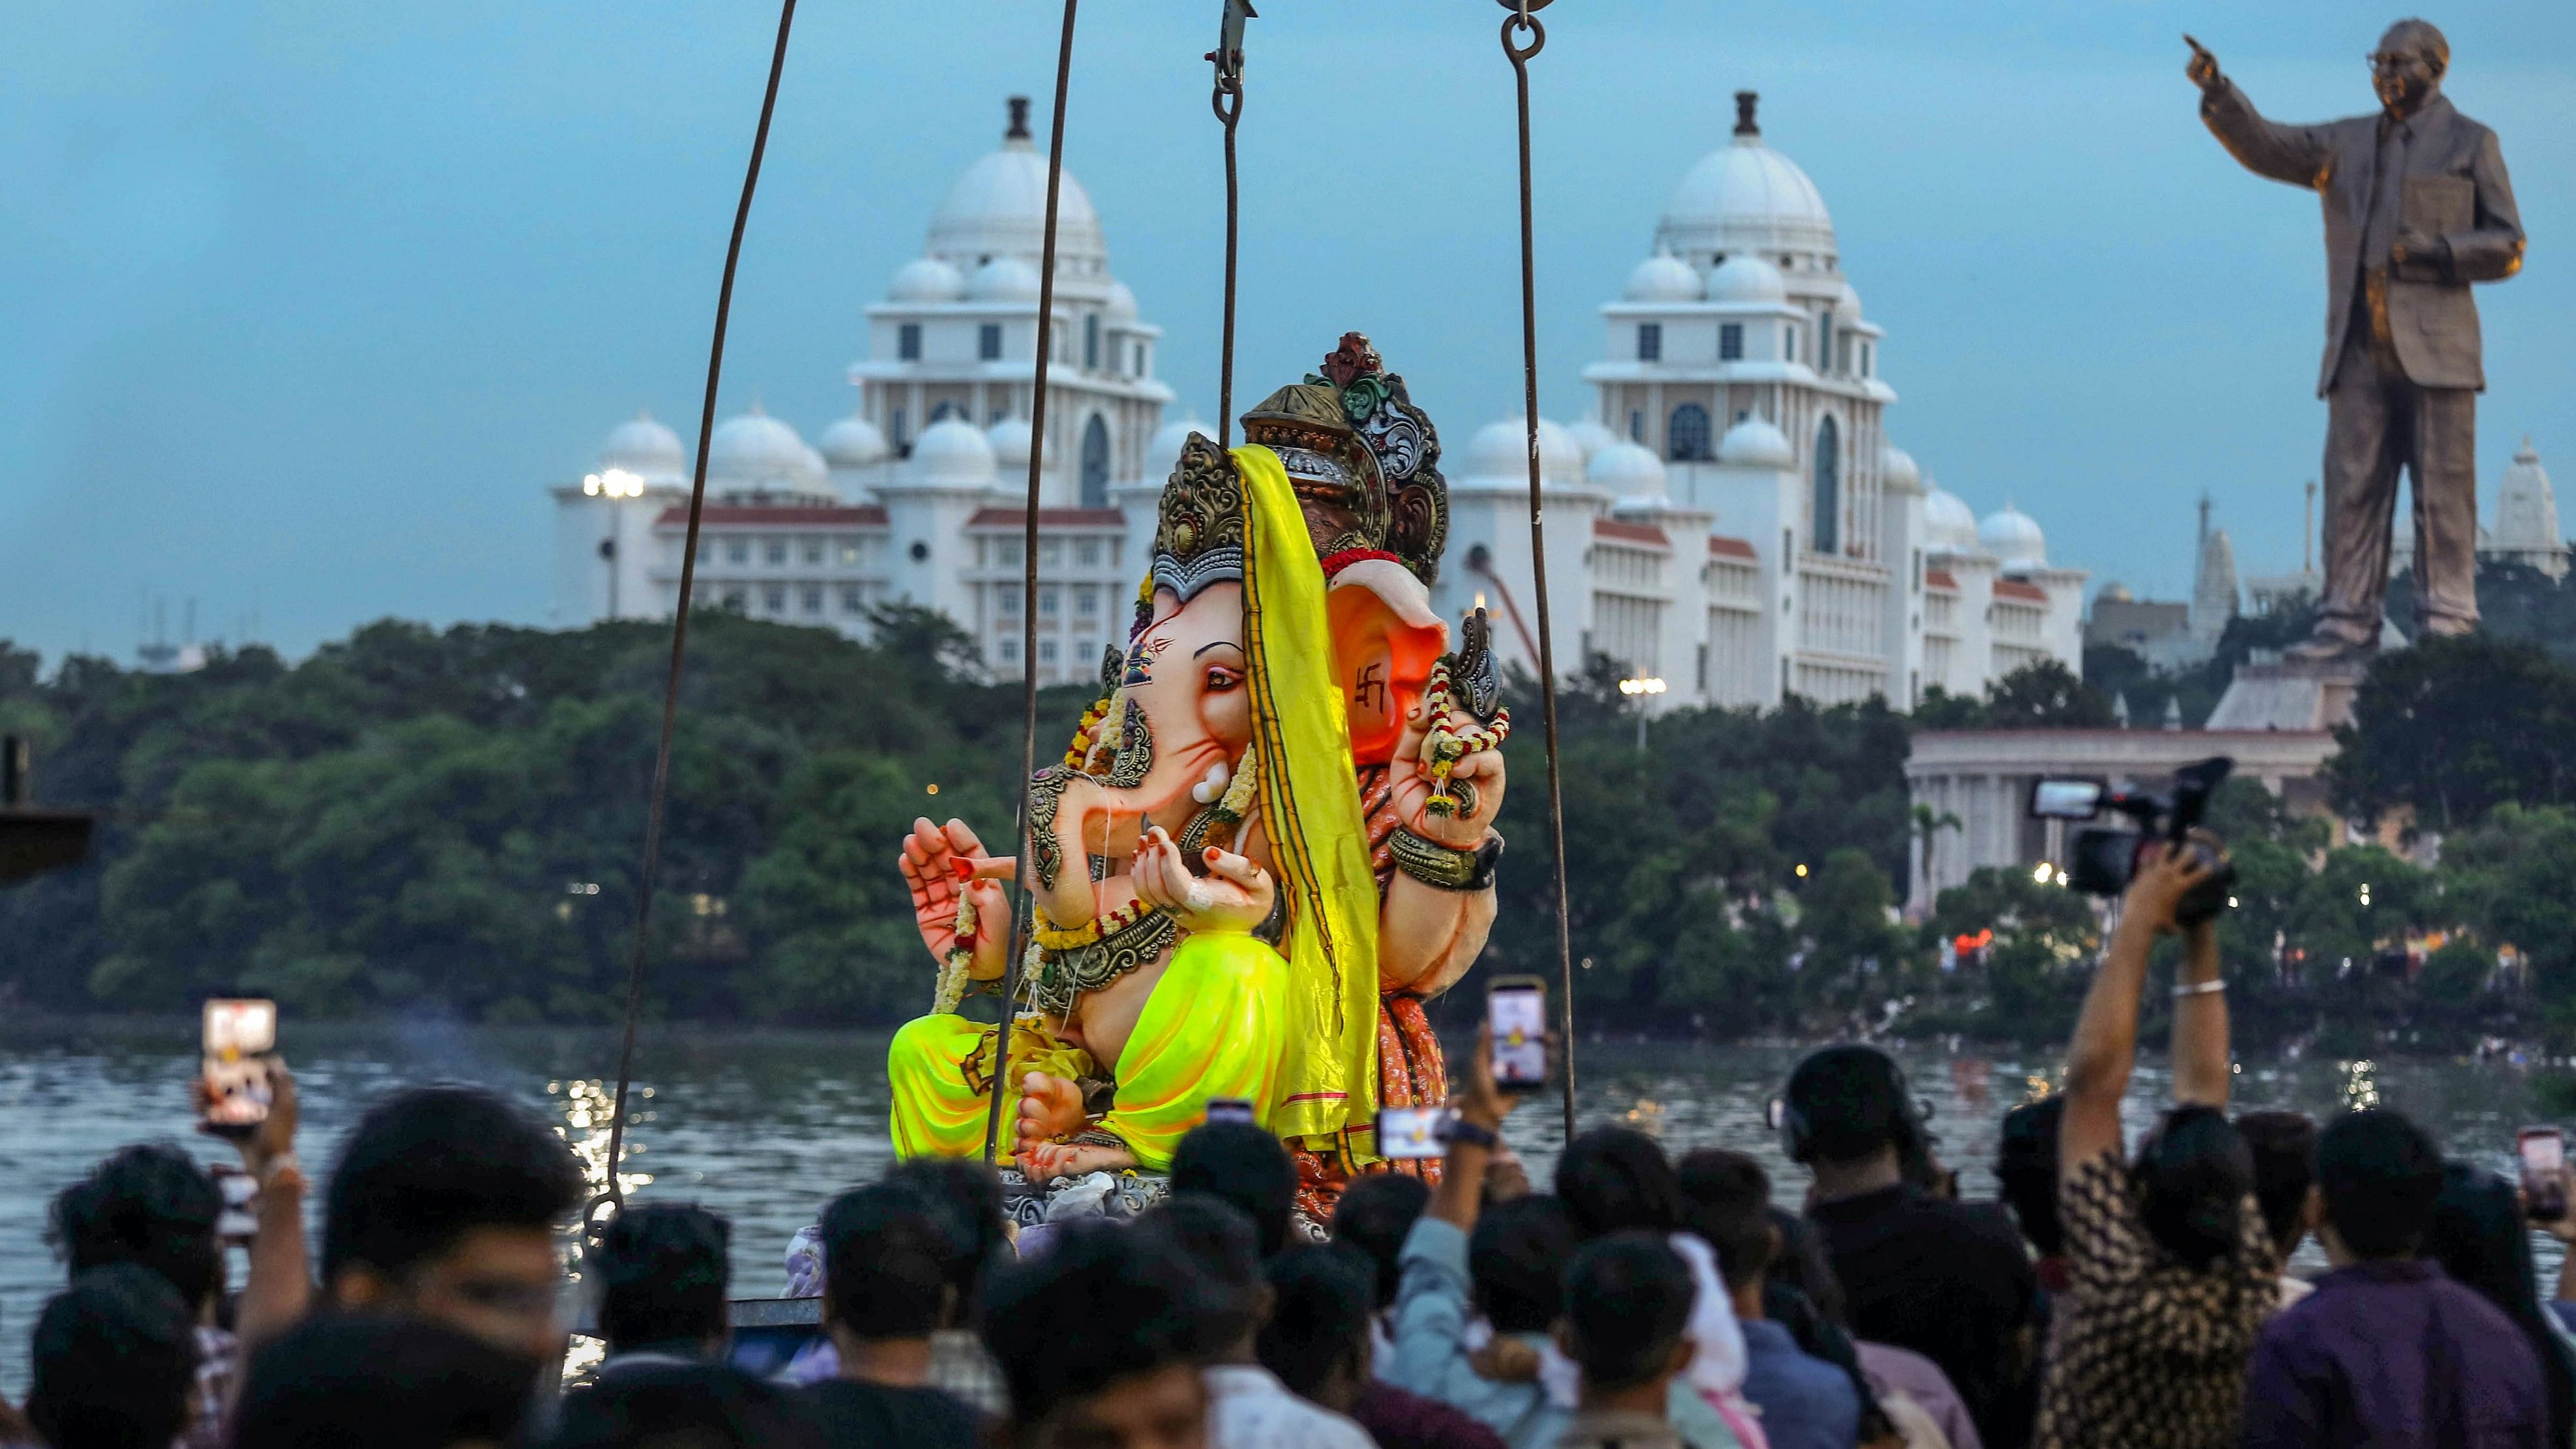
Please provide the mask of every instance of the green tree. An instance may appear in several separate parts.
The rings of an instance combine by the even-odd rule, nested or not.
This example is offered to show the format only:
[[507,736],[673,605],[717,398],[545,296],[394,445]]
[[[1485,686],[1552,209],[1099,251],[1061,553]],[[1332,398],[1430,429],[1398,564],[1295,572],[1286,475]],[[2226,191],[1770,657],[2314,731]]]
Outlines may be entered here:
[[2418,825],[2449,832],[2474,824],[2499,804],[2560,805],[2576,800],[2576,674],[2533,644],[2474,634],[2451,638],[2434,637],[2377,659],[2355,695],[2351,722],[2336,730],[2337,751],[2326,768],[2338,807],[2365,818],[2399,805],[2412,808]]

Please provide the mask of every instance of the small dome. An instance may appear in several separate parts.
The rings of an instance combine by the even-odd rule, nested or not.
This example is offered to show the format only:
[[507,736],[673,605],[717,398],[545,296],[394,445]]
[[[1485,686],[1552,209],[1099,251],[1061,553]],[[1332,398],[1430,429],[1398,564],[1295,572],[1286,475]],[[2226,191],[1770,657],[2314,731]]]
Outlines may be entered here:
[[2126,603],[2133,601],[2133,595],[2124,583],[2112,581],[2105,584],[2095,595],[2096,602]]
[[957,268],[937,258],[923,257],[906,264],[895,275],[890,288],[890,299],[897,302],[922,303],[942,303],[960,300],[966,295],[966,281]]
[[1702,298],[1704,289],[1700,276],[1687,264],[1668,251],[1661,251],[1638,264],[1629,276],[1623,295],[1628,302],[1657,304],[1696,302]]
[[998,256],[978,268],[968,286],[969,300],[985,302],[1035,302],[1041,294],[1041,279],[1037,268],[1015,257]]
[[1758,416],[1750,416],[1731,427],[1721,439],[1717,451],[1718,462],[1731,466],[1784,468],[1793,467],[1796,461],[1795,450],[1784,433],[1772,423]]
[[1213,426],[1199,421],[1194,412],[1185,418],[1165,424],[1153,434],[1148,445],[1144,478],[1160,484],[1177,464],[1188,438],[1195,433],[1214,438]]
[[1007,417],[990,426],[984,434],[999,467],[1025,469],[1029,460],[1032,444],[1032,427],[1028,421],[1012,417]]
[[1657,239],[1685,256],[1746,252],[1832,254],[1835,244],[1831,218],[1818,188],[1793,161],[1764,144],[1753,112],[1751,91],[1738,94],[1739,117],[1732,143],[1708,154],[1685,176],[1667,201]]
[[[1018,100],[1001,148],[982,156],[961,173],[930,222],[927,251],[966,265],[991,256],[1009,255],[1035,260],[1042,250],[1048,167],[1046,154],[1036,148],[1026,125],[1026,101]],[[1058,214],[1058,253],[1061,275],[1095,274],[1106,269],[1106,256],[1101,224],[1089,196],[1069,169],[1061,174]]]
[[684,474],[688,468],[681,441],[674,431],[644,411],[611,431],[599,454],[602,466],[623,469],[649,479]]
[[2497,547],[2516,550],[2545,550],[2563,547],[2552,484],[2527,436],[2499,481],[2493,537]]
[[1921,477],[1919,467],[1909,454],[1893,446],[1883,444],[1879,460],[1882,485],[1889,491],[1916,492],[1921,490]]
[[1595,419],[1586,418],[1567,425],[1566,430],[1579,449],[1587,469],[1602,450],[1625,441]]
[[1927,545],[1934,550],[1959,554],[1972,554],[1979,551],[1978,528],[1973,512],[1964,500],[1925,479],[1926,495],[1924,514]]
[[914,475],[921,482],[934,485],[983,488],[993,486],[997,476],[995,449],[982,431],[961,417],[949,416],[925,429],[916,441],[910,461]]
[[1712,302],[1747,304],[1774,304],[1784,302],[1787,295],[1786,283],[1777,267],[1752,253],[1738,253],[1728,257],[1713,270],[1707,284],[1707,299]]
[[1104,303],[1104,313],[1108,320],[1115,322],[1133,321],[1138,315],[1138,307],[1133,292],[1122,282],[1113,280],[1109,285]]
[[865,468],[885,461],[890,451],[883,433],[864,417],[854,413],[835,422],[825,429],[818,441],[821,453],[831,466],[841,468]]
[[1983,551],[1998,559],[2006,572],[2019,572],[2046,567],[2044,534],[2035,520],[2008,503],[2004,508],[1988,516],[1978,525],[1977,540]]
[[[1468,475],[1488,479],[1527,479],[1527,425],[1523,417],[1510,417],[1484,426],[1471,438],[1468,453]],[[1583,450],[1566,428],[1543,418],[1538,424],[1542,482],[1562,486],[1576,486],[1584,480]]]
[[1858,320],[1862,313],[1861,298],[1854,287],[1845,281],[1834,303],[1834,311],[1837,318],[1847,321]]
[[1634,442],[1614,441],[1591,459],[1585,473],[1586,482],[1593,489],[1620,498],[1661,498],[1666,496],[1666,473],[1663,463],[1652,450]]
[[710,446],[710,474],[729,482],[753,485],[796,482],[805,471],[810,450],[791,426],[767,414],[757,402],[746,412],[718,425]]

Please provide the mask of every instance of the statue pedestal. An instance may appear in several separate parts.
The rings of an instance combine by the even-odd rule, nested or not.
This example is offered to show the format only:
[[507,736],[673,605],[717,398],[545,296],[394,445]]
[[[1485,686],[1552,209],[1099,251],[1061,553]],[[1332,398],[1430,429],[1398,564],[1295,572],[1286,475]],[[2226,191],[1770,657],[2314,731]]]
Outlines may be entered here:
[[2365,662],[2348,660],[2317,663],[2258,656],[2236,670],[2228,689],[2204,725],[2206,730],[2287,731],[2329,731],[2349,721],[2353,697],[2368,667]]

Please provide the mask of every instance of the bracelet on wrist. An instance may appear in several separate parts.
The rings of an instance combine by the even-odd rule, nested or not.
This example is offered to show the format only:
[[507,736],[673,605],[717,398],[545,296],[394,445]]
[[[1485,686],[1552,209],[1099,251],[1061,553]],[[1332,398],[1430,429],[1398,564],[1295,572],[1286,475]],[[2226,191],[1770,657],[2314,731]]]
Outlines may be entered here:
[[1390,854],[1399,871],[1437,889],[1475,893],[1492,887],[1503,844],[1500,834],[1491,834],[1474,849],[1464,849],[1443,845],[1400,827],[1389,835]]
[[2179,999],[2195,996],[2222,993],[2228,988],[2223,976],[2202,982],[2177,984],[2170,989],[2172,997]]

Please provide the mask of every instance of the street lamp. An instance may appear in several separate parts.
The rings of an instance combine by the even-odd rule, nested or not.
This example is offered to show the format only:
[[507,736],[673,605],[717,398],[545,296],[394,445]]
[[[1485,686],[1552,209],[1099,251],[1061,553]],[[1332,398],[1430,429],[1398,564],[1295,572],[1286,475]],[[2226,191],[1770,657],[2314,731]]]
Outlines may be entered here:
[[1667,691],[1668,685],[1662,677],[1644,677],[1622,678],[1617,685],[1623,695],[1639,699],[1637,719],[1637,748],[1642,752],[1646,747],[1646,709],[1642,697],[1660,695]]

